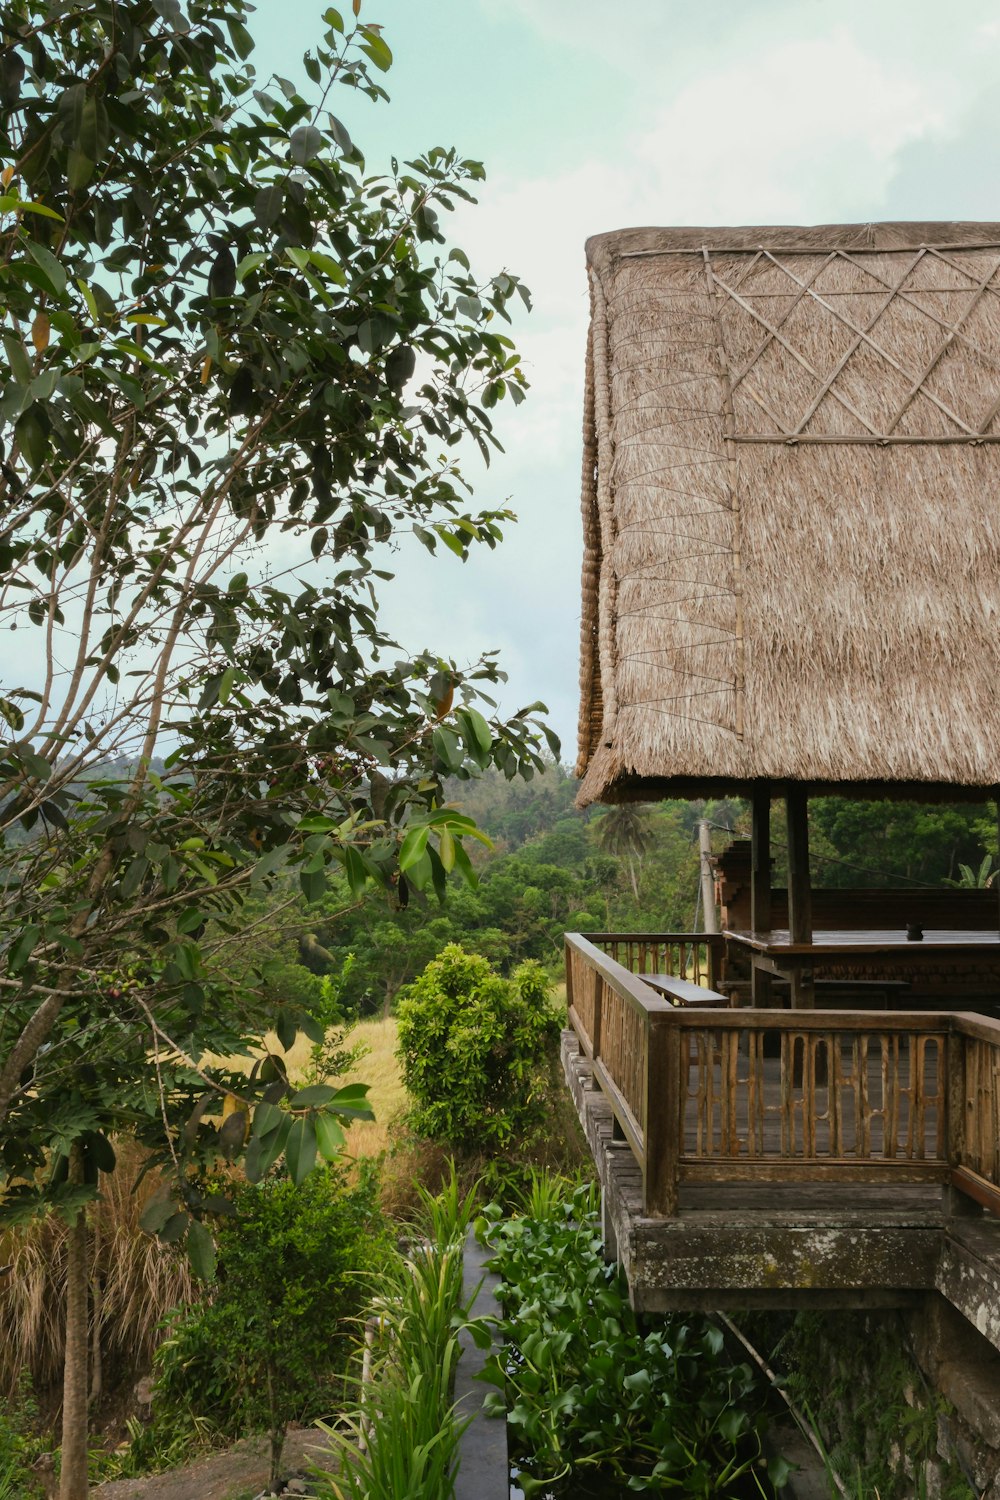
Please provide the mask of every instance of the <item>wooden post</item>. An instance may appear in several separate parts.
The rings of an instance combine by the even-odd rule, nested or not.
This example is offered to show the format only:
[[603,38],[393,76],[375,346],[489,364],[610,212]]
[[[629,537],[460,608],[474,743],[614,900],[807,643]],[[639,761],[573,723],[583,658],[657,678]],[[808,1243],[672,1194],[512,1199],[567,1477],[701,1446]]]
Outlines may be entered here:
[[[754,786],[752,797],[751,862],[751,929],[754,934],[770,931],[772,924],[770,828],[771,794],[770,784]],[[752,1004],[757,1007],[767,1008],[772,1002],[771,976],[754,965],[751,970]]]
[[672,1216],[677,1210],[681,1112],[684,1089],[680,1066],[681,1056],[687,1056],[686,1040],[682,1050],[679,1027],[671,1023],[669,1016],[647,1016],[646,1042],[644,1157],[643,1163],[644,1213],[652,1218]]
[[[966,1121],[968,1102],[966,1071],[966,1038],[952,1025],[945,1041],[946,1113],[946,1154],[952,1172],[964,1165],[966,1149]],[[954,1217],[977,1216],[982,1211],[979,1205],[950,1180],[943,1196],[945,1212]]]
[[703,918],[703,930],[708,933],[718,933],[719,929],[716,907],[714,874],[712,864],[711,840],[708,821],[702,820],[699,823],[699,840],[701,883]]
[[[789,877],[788,882],[789,935],[791,943],[808,944],[812,939],[812,922],[808,824],[808,799],[803,787],[793,787],[786,793],[786,805]],[[791,972],[791,1002],[793,1007],[810,1008],[815,1004],[812,969],[795,965]]]
[[564,936],[564,959],[567,1006],[567,1012],[573,1009],[573,955],[570,946]]
[[593,1033],[591,1038],[592,1048],[592,1060],[596,1061],[601,1055],[603,1012],[603,990],[604,982],[602,976],[591,970],[592,981],[594,986]]

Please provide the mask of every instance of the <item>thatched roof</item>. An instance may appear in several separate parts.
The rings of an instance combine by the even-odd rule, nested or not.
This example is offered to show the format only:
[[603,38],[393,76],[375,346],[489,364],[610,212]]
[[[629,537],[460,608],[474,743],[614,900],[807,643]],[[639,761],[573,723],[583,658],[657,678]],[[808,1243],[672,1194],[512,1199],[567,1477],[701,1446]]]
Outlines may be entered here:
[[585,418],[581,750],[582,801],[746,790],[759,779],[870,794],[982,795],[1000,782],[1000,224],[888,224],[798,228],[636,229],[594,237],[587,246],[592,303]]

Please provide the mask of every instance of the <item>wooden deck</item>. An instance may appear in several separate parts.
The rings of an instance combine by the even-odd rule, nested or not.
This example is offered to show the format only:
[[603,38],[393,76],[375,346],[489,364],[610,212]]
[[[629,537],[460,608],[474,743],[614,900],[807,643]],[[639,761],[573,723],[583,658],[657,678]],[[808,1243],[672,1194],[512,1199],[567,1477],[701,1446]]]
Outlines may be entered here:
[[[650,1311],[681,1307],[895,1305],[940,1289],[1000,1345],[1000,1219],[979,1217],[982,1205],[1000,1213],[1000,1022],[962,1013],[687,1009],[662,981],[657,992],[596,944],[573,934],[566,940],[570,1030],[564,1038],[564,1067],[603,1185],[606,1235],[626,1270],[635,1305]],[[671,957],[669,934],[654,954],[658,968]],[[677,996],[680,1001],[691,985],[689,962]],[[694,939],[681,934],[689,957]]]

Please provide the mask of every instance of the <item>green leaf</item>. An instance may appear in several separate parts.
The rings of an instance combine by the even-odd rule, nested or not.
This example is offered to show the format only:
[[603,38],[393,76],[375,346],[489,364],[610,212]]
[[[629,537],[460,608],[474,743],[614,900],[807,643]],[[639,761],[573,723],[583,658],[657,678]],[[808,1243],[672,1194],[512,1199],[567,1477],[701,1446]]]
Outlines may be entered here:
[[81,114],[79,138],[76,144],[83,155],[96,165],[106,153],[109,141],[109,123],[107,111],[102,99],[95,93],[87,93]]
[[285,1149],[286,1164],[293,1182],[297,1187],[303,1183],[315,1164],[317,1153],[317,1140],[314,1116],[306,1115],[293,1119]]
[[333,1098],[336,1092],[334,1088],[328,1085],[316,1084],[297,1091],[290,1099],[290,1107],[295,1110],[309,1109],[324,1106]]
[[178,1243],[184,1236],[190,1222],[190,1215],[185,1211],[176,1211],[169,1216],[157,1236],[161,1243],[168,1244]]
[[380,71],[387,72],[392,64],[392,53],[379,32],[374,26],[362,26],[360,30],[365,39],[361,48]]
[[175,1212],[175,1205],[173,1199],[166,1193],[161,1193],[151,1198],[144,1208],[139,1220],[140,1226],[146,1233],[154,1236],[158,1235]]
[[317,901],[325,894],[327,887],[326,873],[323,869],[312,870],[302,869],[299,876],[301,890],[307,902],[311,903]]
[[324,272],[335,284],[343,286],[347,281],[346,273],[340,263],[330,255],[322,251],[312,249],[307,252],[307,261],[313,267]]
[[2,195],[0,199],[0,213],[16,211],[17,212],[27,212],[63,223],[64,219],[60,213],[37,201],[22,200],[15,195]]
[[246,60],[252,53],[255,45],[252,37],[245,27],[236,19],[227,18],[226,23],[233,46],[241,60]]
[[292,133],[289,141],[291,160],[298,165],[305,165],[319,155],[323,149],[324,139],[322,132],[313,125],[298,126]]
[[413,867],[423,855],[427,846],[429,835],[429,829],[425,826],[412,828],[406,835],[400,850],[399,863],[400,869],[405,872]]
[[64,268],[52,253],[45,246],[28,239],[25,244],[25,249],[42,273],[53,295],[60,299],[64,296],[67,286],[67,278]]
[[[242,284],[250,273],[266,263],[269,257],[265,254],[258,252],[244,256],[237,265],[236,276],[238,284]],[[271,191],[265,188],[265,192]]]
[[[284,183],[278,182],[261,188],[254,197],[254,217],[261,228],[269,228],[280,217],[284,203]],[[251,260],[256,257],[250,256],[245,259]]]
[[193,1271],[197,1278],[205,1282],[214,1280],[216,1269],[216,1254],[214,1240],[208,1228],[200,1221],[192,1220],[188,1231],[187,1242],[188,1257]]
[[83,279],[78,277],[76,283],[84,298],[89,312],[93,321],[98,324],[101,320],[101,315],[94,294],[88,285]]
[[51,425],[44,407],[41,403],[34,402],[21,413],[15,425],[15,437],[32,470],[37,471],[44,463],[48,456]]
[[7,967],[9,973],[16,974],[20,972],[27,962],[39,938],[41,931],[39,926],[32,924],[23,928],[9,950]]
[[19,385],[26,387],[30,384],[32,377],[32,364],[25,345],[12,334],[4,333],[2,337],[5,355],[12,375]]
[[287,1112],[277,1106],[266,1101],[262,1101],[256,1105],[252,1126],[252,1132],[254,1136],[265,1137],[278,1127],[289,1118]]
[[24,723],[24,716],[22,710],[10,699],[0,696],[0,715],[16,733],[23,729]]
[[316,1137],[319,1152],[326,1161],[335,1161],[344,1147],[346,1138],[342,1127],[335,1117],[326,1113],[320,1113],[315,1118]]
[[455,718],[467,750],[480,769],[486,769],[490,762],[493,740],[489,724],[479,712],[469,707],[463,707],[456,711]]
[[353,156],[355,147],[348,131],[341,121],[331,114],[329,117],[331,133],[345,156]]
[[90,181],[96,169],[96,162],[86,155],[80,149],[74,147],[68,152],[66,174],[68,187],[74,194],[82,191]]
[[278,1128],[262,1136],[253,1136],[247,1151],[244,1164],[245,1175],[252,1182],[259,1182],[273,1166],[283,1152],[293,1121],[293,1117],[282,1111],[282,1120]]
[[438,855],[445,870],[450,872],[454,868],[456,857],[456,846],[454,838],[448,828],[443,828],[439,836]]
[[374,1119],[374,1113],[367,1098],[369,1086],[365,1084],[350,1084],[337,1090],[329,1106],[330,1112],[355,1118]]

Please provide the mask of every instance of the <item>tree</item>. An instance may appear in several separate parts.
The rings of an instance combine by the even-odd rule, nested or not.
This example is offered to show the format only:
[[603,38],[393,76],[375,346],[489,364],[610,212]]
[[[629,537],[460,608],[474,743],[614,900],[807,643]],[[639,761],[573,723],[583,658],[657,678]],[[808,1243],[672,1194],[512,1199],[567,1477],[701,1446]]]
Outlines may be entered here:
[[378,1178],[363,1170],[357,1184],[350,1186],[342,1169],[313,1172],[300,1186],[272,1177],[259,1184],[242,1184],[235,1193],[240,1216],[219,1226],[219,1279],[211,1302],[180,1312],[158,1357],[153,1421],[167,1428],[191,1411],[210,1417],[216,1428],[235,1438],[251,1431],[267,1430],[271,1442],[269,1487],[277,1493],[284,1440],[289,1423],[328,1415],[342,1397],[352,1333],[364,1309],[372,1277],[383,1271],[395,1251],[394,1239],[378,1205]]
[[[241,944],[241,903],[290,869],[310,900],[340,871],[355,894],[376,882],[404,901],[410,884],[443,890],[449,870],[471,871],[463,841],[475,826],[445,805],[441,778],[496,764],[507,776],[541,762],[537,704],[504,724],[476,707],[481,686],[500,676],[492,656],[463,669],[430,653],[408,658],[379,629],[375,594],[387,546],[401,530],[457,553],[498,542],[507,511],[469,512],[453,450],[464,436],[489,457],[491,406],[524,393],[517,353],[499,327],[522,286],[508,273],[478,282],[463,252],[445,248],[437,214],[469,196],[483,169],[440,147],[375,179],[330,104],[336,86],[380,100],[391,55],[378,27],[326,10],[324,38],[304,62],[315,102],[282,78],[258,88],[243,0],[8,0],[0,20],[0,264],[6,313],[0,395],[0,618],[17,636],[0,697],[0,864],[0,1161],[7,1216],[57,1208],[73,1223],[61,1496],[86,1493],[86,1204],[115,1162],[111,1133],[129,1127],[154,1149],[174,1180],[146,1221],[165,1238],[183,1241],[203,1275],[211,1271],[211,1239],[194,1168],[221,1149],[259,1176],[281,1156],[299,1182],[320,1153],[336,1153],[336,1110],[363,1107],[321,1086],[294,1094],[273,1059],[242,1083],[194,1063],[204,1050],[231,1054],[262,1029],[266,997],[227,971]],[[277,1019],[283,1041],[311,1021],[289,1004]]]
[[652,842],[649,811],[645,807],[630,803],[623,803],[610,807],[597,824],[597,839],[600,847],[606,854],[623,860],[627,868],[635,902],[639,902],[639,890],[636,866],[641,864],[649,849]]

